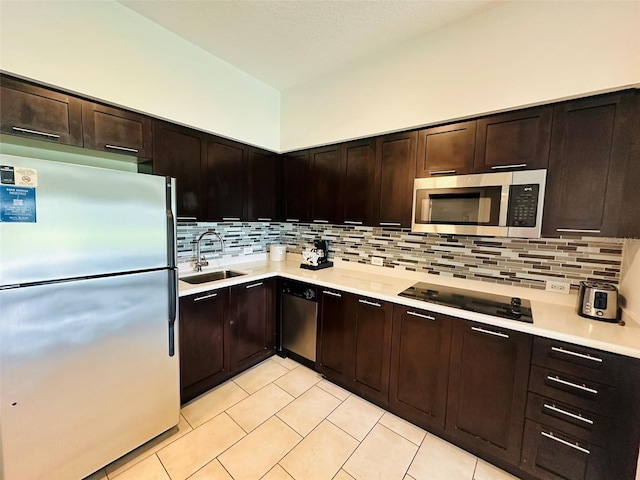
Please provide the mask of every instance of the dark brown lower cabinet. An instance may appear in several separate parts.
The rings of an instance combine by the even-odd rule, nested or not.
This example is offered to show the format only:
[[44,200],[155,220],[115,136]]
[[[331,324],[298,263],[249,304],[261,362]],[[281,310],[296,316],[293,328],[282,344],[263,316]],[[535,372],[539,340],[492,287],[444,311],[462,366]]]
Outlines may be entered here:
[[230,372],[236,372],[254,364],[272,355],[274,351],[275,280],[267,279],[230,287],[229,300],[230,364]]
[[435,427],[444,430],[453,321],[451,317],[427,311],[396,305],[394,309],[393,324],[393,337],[389,403],[390,411],[424,428]]
[[219,290],[180,298],[179,336],[180,354],[180,380],[181,402],[184,403],[215,386],[229,374],[229,347],[227,330],[226,313],[228,298],[228,289]]
[[319,306],[317,352],[317,370],[328,378],[344,385],[350,382],[353,369],[353,353],[352,349],[353,341],[353,303],[351,295],[331,289],[320,289]]
[[473,449],[504,460],[514,465],[519,464],[532,346],[532,336],[501,328],[459,320],[454,322],[452,342],[451,362],[445,430],[448,434]]

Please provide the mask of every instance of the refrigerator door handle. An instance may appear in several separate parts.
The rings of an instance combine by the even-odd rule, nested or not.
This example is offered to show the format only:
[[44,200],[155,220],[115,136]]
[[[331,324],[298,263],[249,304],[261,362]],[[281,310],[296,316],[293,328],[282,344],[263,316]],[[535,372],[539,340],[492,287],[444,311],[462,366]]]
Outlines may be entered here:
[[178,293],[177,288],[178,278],[178,273],[176,269],[168,270],[169,278],[169,315],[168,324],[169,356],[172,357],[175,355],[175,322],[177,315],[177,297]]
[[175,219],[173,211],[173,179],[170,177],[166,177],[166,204],[167,226],[167,248],[168,264],[169,268],[176,268],[176,250]]

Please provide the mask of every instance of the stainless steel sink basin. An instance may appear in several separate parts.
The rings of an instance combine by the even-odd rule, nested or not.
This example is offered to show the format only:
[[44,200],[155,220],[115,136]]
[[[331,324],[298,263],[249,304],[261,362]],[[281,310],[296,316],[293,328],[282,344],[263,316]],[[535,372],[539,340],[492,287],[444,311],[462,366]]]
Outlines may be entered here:
[[199,275],[195,275],[190,277],[182,278],[180,279],[183,281],[190,284],[198,284],[221,280],[239,276],[246,275],[247,274],[239,272],[228,270],[222,270]]

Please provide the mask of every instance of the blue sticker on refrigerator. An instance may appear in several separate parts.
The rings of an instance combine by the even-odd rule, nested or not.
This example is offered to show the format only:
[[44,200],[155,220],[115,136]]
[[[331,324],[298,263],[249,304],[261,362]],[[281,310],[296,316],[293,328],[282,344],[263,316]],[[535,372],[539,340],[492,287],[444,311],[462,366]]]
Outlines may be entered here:
[[36,223],[36,195],[35,188],[9,185],[0,185],[0,222],[27,223]]

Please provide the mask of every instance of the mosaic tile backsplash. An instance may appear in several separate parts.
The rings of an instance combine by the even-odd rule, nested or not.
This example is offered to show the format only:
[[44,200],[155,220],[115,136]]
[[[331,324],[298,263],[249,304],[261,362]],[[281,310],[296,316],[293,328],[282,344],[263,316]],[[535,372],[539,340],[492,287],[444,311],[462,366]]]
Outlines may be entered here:
[[[409,229],[313,224],[227,222],[223,223],[178,224],[178,256],[180,262],[189,262],[195,255],[195,239],[208,228],[213,228],[225,239],[225,257],[237,257],[243,255],[244,247],[253,246],[253,253],[266,253],[270,244],[285,243],[289,252],[300,253],[318,238],[329,241],[329,257],[357,263],[371,264],[371,257],[381,257],[385,267],[406,269],[412,271],[543,289],[548,279],[570,282],[572,289],[577,289],[580,280],[599,279],[618,284],[620,277],[624,239],[596,238],[525,239],[421,234],[411,233]],[[202,250],[209,258],[220,258],[219,240],[210,236],[203,239]]]

